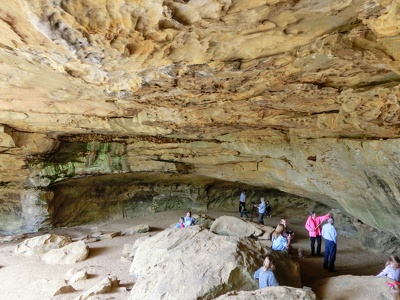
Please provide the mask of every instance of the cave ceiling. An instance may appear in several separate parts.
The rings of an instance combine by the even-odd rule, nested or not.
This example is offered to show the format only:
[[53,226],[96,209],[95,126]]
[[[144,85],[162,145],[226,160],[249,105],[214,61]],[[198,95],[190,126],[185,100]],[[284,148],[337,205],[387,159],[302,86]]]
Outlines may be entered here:
[[22,221],[38,227],[44,215],[52,213],[45,206],[51,202],[48,186],[69,179],[115,174],[183,174],[206,182],[223,181],[278,190],[309,198],[343,210],[366,224],[400,237],[400,228],[395,221],[400,213],[399,125],[400,67],[400,0],[378,0],[245,0],[152,0],[36,0],[28,1],[8,0],[0,6],[0,190],[1,214],[19,212]]

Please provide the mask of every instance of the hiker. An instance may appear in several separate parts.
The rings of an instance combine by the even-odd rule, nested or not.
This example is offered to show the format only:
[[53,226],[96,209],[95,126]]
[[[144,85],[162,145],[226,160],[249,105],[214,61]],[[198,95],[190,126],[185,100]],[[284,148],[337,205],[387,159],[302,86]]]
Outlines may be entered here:
[[192,212],[188,211],[184,219],[184,226],[186,227],[194,225],[198,222],[197,221],[194,217],[193,218],[191,213]]
[[337,232],[334,226],[333,227],[334,220],[330,217],[325,225],[323,225],[322,229],[321,234],[324,239],[325,243],[325,249],[324,256],[323,269],[327,269],[331,272],[335,272],[334,265],[335,259],[336,261],[337,239]]
[[[331,215],[329,213],[323,216],[317,216],[317,214],[313,211],[311,211],[309,216],[305,224],[305,228],[308,230],[310,239],[311,253],[312,256],[317,255],[317,256],[321,256],[321,230],[320,225],[325,221],[329,219]],[[315,243],[317,240],[317,250],[315,253]]]
[[259,280],[259,289],[260,289],[271,286],[279,286],[279,284],[276,279],[273,271],[274,271],[275,267],[274,263],[272,259],[268,254],[265,259],[262,267],[256,271],[254,275],[254,279]]
[[385,276],[395,281],[400,281],[400,260],[398,256],[392,255],[391,255],[385,265],[385,268],[376,276],[381,277]]
[[239,213],[241,213],[244,208],[245,210],[245,206],[246,196],[244,191],[242,191],[240,195],[239,204]]
[[272,234],[271,238],[272,244],[271,249],[277,251],[281,251],[285,252],[289,255],[290,239],[289,240],[283,235],[284,227],[282,224],[278,224],[275,230]]
[[264,220],[263,220],[266,208],[265,198],[263,197],[261,197],[260,200],[261,201],[260,204],[255,204],[254,206],[258,208],[258,221],[262,224],[264,225]]
[[182,217],[180,217],[179,221],[175,226],[175,228],[183,228],[185,227],[184,222],[184,218]]

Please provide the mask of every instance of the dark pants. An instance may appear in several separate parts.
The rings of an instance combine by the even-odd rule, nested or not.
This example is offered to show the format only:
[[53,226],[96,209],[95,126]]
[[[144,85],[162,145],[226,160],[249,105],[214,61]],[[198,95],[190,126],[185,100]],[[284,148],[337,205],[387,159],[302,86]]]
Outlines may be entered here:
[[245,207],[245,202],[239,202],[239,213],[243,212],[242,211]]
[[334,270],[334,263],[336,259],[336,252],[337,246],[335,242],[330,240],[324,239],[325,243],[325,247],[324,260],[323,266],[325,269]]
[[244,215],[248,218],[250,218],[248,214],[246,209],[243,209],[240,214],[240,218],[241,217]]
[[263,221],[264,215],[264,213],[259,213],[258,217],[258,221],[262,224],[264,224],[264,219]]
[[315,237],[310,237],[311,254],[314,255],[315,255],[315,241],[317,241],[317,250],[316,254],[319,255],[321,254],[321,236],[319,235]]

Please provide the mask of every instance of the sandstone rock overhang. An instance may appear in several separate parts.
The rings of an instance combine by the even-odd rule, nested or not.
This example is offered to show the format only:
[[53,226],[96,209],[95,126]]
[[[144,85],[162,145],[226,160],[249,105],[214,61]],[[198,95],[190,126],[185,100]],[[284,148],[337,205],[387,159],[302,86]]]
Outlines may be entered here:
[[53,194],[47,187],[62,180],[109,174],[150,172],[184,174],[281,190],[338,207],[367,224],[400,237],[400,229],[394,221],[400,213],[398,152],[399,144],[399,52],[398,1],[373,2],[364,0],[334,1],[151,1],[133,2],[37,0],[26,2],[13,0],[3,3],[0,12],[0,154],[2,218],[6,224],[10,210],[23,230],[36,230],[51,219],[52,212],[47,208]]

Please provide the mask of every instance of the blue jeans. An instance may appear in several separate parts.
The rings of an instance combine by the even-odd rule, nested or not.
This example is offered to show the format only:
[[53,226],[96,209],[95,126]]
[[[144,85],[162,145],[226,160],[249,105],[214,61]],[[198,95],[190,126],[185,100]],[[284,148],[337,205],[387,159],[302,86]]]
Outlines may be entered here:
[[325,247],[324,260],[323,267],[332,271],[333,269],[334,271],[334,263],[336,259],[336,252],[337,246],[335,242],[330,240],[324,239],[325,243]]

